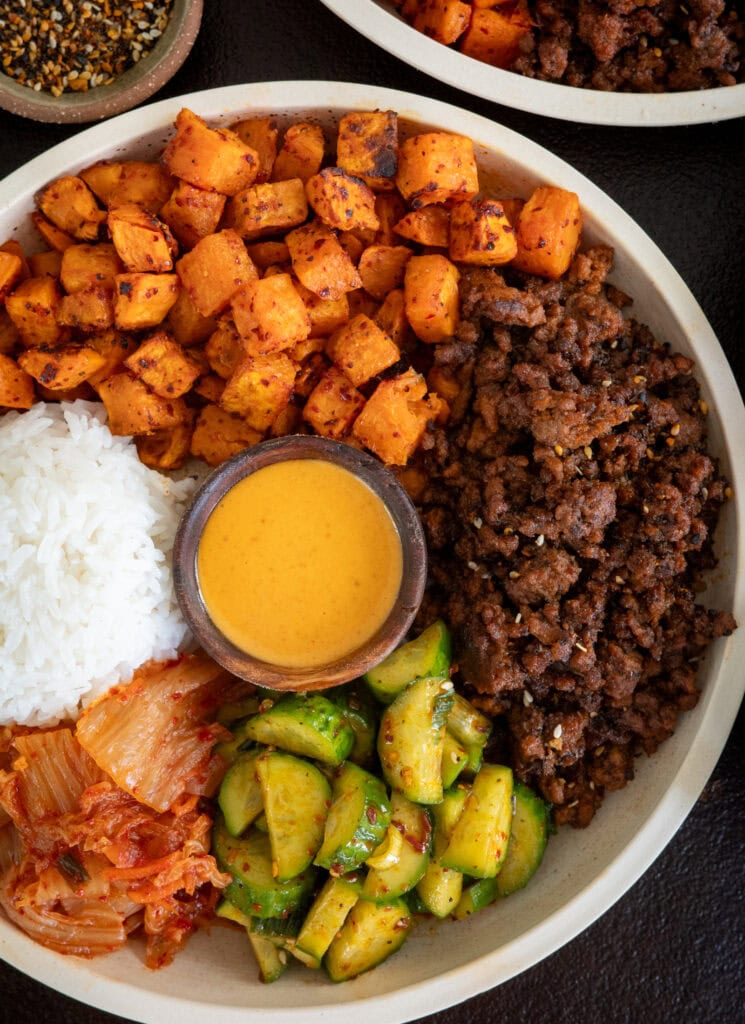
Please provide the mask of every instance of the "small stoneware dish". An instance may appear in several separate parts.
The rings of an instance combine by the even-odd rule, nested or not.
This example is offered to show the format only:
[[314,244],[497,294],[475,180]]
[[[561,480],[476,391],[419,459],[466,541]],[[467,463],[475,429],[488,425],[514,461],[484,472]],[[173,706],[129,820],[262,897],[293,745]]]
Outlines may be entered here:
[[[341,684],[364,674],[403,641],[415,617],[423,596],[427,569],[426,545],[420,519],[409,497],[391,472],[376,459],[344,443],[314,436],[292,435],[256,445],[237,454],[210,473],[192,500],[180,523],[173,548],[173,575],[176,594],[183,613],[201,647],[233,674],[262,686],[276,690],[309,691]],[[386,620],[363,646],[334,662],[313,668],[288,668],[270,664],[239,648],[222,633],[210,616],[201,595],[197,567],[197,556],[200,539],[209,518],[219,502],[237,483],[266,466],[286,460],[324,460],[352,473],[378,496],[390,515],[401,542],[402,576],[397,598]]]
[[147,99],[168,82],[184,63],[197,37],[203,12],[203,0],[174,0],[166,28],[154,47],[143,59],[121,75],[110,85],[103,85],[84,92],[66,92],[57,98],[47,91],[37,92],[0,71],[0,108],[27,118],[48,123],[86,123],[103,119],[126,111]]

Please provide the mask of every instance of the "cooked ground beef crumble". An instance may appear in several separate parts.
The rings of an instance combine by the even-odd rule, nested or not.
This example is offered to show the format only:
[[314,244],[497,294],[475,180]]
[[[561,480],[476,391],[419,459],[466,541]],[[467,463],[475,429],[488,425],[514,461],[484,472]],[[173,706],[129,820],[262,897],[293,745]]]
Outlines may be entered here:
[[606,792],[623,787],[632,776],[635,755],[653,752],[674,730],[679,713],[697,704],[696,665],[711,640],[736,628],[730,613],[709,611],[694,601],[704,572],[713,566],[711,535],[729,487],[706,449],[705,410],[690,360],[657,341],[648,329],[620,312],[631,300],[605,281],[614,260],[611,248],[598,246],[577,257],[564,279],[552,283],[512,271],[464,270],[461,282],[462,322],[456,339],[436,347],[435,362],[461,384],[449,424],[429,433],[422,462],[429,480],[419,503],[429,544],[431,580],[419,620],[424,625],[440,614],[453,628],[459,683],[475,704],[495,717],[496,753],[509,759],[519,777],[537,786],[554,807],[555,822],[587,826]]

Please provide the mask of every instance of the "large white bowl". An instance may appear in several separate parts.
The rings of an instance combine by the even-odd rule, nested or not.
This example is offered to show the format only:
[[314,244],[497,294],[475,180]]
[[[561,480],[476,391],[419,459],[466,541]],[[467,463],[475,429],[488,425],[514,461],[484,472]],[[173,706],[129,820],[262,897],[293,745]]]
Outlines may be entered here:
[[321,0],[325,5],[364,36],[405,62],[441,81],[479,97],[528,112],[575,122],[621,126],[667,126],[703,123],[745,116],[745,83],[729,87],[661,94],[636,94],[584,89],[532,79],[485,64],[433,40],[406,23],[389,0]]
[[[114,955],[88,962],[62,957],[37,946],[5,921],[0,921],[0,957],[53,988],[105,1010],[147,1022],[177,1020],[182,1024],[250,1024],[322,1020],[327,1024],[349,1024],[350,1012],[358,1024],[394,1024],[436,1011],[495,986],[555,951],[611,906],[658,855],[693,806],[725,743],[742,696],[745,629],[714,645],[702,670],[703,696],[696,710],[682,717],[677,734],[652,758],[638,761],[638,778],[622,792],[609,796],[590,828],[581,834],[567,829],[551,840],[543,867],[526,890],[466,921],[420,926],[402,951],[377,970],[348,984],[333,986],[318,973],[298,968],[270,987],[259,984],[245,940],[219,927],[192,940],[170,968],[154,973],[144,968],[136,942]],[[700,308],[674,269],[647,236],[610,199],[568,165],[510,130],[454,107],[401,92],[343,83],[293,82],[230,87],[165,100],[90,129],[47,152],[0,183],[0,238],[15,232],[31,209],[34,192],[49,179],[107,157],[156,155],[180,107],[186,105],[211,121],[225,123],[245,113],[314,118],[330,127],[342,111],[395,108],[408,125],[436,127],[470,135],[477,143],[483,180],[523,195],[539,182],[560,184],[579,193],[587,224],[585,242],[603,239],[616,247],[615,284],[635,297],[635,313],[675,348],[693,356],[711,412],[711,444],[734,483],[736,497],[724,509],[718,538],[722,560],[706,598],[745,621],[744,551],[738,536],[745,496],[745,471],[735,454],[745,435],[745,411],[726,359]]]

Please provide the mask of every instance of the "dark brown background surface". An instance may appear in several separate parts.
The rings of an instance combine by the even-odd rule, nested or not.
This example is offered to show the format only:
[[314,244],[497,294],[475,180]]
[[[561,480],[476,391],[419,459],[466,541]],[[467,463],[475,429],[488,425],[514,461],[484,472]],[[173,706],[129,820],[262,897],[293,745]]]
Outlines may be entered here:
[[[158,98],[217,86],[265,80],[322,79],[365,82],[421,93],[471,109],[521,132],[569,161],[619,202],[665,252],[700,302],[733,366],[742,390],[745,378],[745,120],[675,129],[608,129],[544,119],[478,100],[418,73],[372,45],[334,17],[316,0],[207,0],[202,32],[186,64]],[[745,845],[745,715],[742,711],[724,754],[701,799],[675,838],[647,873],[600,921],[547,960],[497,989],[427,1019],[429,1024],[490,1024],[497,1021],[561,1024],[661,1024],[686,1020],[700,1024],[738,1024],[745,1021],[745,943],[743,849]],[[0,962],[0,1023],[9,1024],[122,1024],[119,1019],[58,995]],[[77,129],[36,124],[0,112],[0,177],[72,134]]]

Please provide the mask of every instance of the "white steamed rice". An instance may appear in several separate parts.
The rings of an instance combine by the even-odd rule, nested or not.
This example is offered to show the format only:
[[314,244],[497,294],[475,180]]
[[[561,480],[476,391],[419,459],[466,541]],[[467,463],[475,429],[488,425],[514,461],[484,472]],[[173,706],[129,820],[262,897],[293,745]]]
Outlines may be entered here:
[[8,413],[0,419],[0,724],[47,725],[78,714],[81,699],[84,704],[151,658],[171,658],[189,637],[176,601],[169,559],[178,521],[195,483],[189,478],[178,483],[141,464],[131,439],[111,436],[102,405],[81,401],[36,405],[28,413]]

